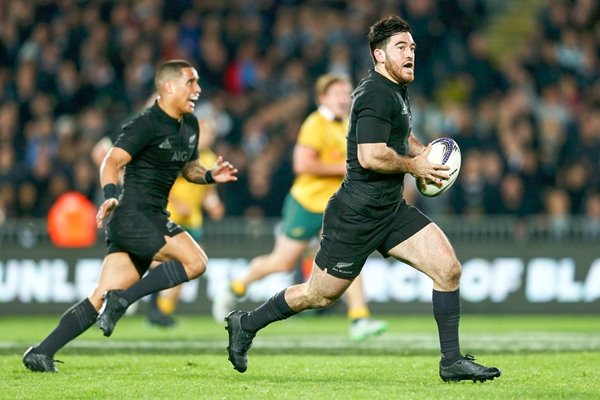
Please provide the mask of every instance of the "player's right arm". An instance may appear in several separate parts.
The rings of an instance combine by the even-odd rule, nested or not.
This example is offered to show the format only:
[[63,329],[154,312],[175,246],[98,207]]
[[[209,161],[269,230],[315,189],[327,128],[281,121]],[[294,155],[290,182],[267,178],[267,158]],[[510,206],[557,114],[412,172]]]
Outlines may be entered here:
[[225,207],[219,196],[217,191],[214,186],[209,186],[203,199],[202,204],[203,208],[213,220],[219,220],[223,218],[225,214]]
[[294,148],[293,161],[293,170],[296,175],[307,174],[326,177],[331,176],[344,176],[346,172],[345,158],[341,158],[339,163],[326,163],[322,161],[320,156],[322,152],[330,151],[325,143],[324,139],[328,133],[325,126],[319,123],[314,112],[303,122]]
[[391,148],[384,142],[378,142],[376,143],[359,143],[357,149],[359,162],[363,168],[384,174],[409,173],[416,177],[437,182],[441,179],[448,179],[448,175],[445,171],[449,169],[448,166],[431,163],[427,158],[431,149],[431,145],[429,145],[419,154],[413,157],[400,155]]
[[346,169],[345,162],[335,164],[323,163],[319,158],[319,152],[311,147],[298,144],[294,147],[293,165],[294,173],[298,175],[303,174],[308,174],[320,176],[341,176],[345,175]]
[[104,218],[118,205],[118,200],[116,196],[116,190],[119,179],[119,173],[132,159],[131,155],[126,151],[118,147],[113,147],[106,155],[100,167],[100,182],[104,193],[105,199],[98,211],[96,218],[97,227],[101,229]]

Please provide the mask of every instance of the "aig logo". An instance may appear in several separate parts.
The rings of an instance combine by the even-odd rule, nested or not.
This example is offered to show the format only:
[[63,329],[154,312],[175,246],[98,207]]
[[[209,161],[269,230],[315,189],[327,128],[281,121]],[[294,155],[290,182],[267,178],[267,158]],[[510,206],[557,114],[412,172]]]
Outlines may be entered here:
[[186,151],[174,151],[173,154],[171,161],[187,161],[188,157],[188,152]]

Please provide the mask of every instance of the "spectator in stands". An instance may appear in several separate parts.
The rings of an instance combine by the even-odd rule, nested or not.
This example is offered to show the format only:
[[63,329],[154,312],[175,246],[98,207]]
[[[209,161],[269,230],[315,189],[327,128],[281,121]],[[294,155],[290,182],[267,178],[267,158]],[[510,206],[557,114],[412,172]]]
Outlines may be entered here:
[[584,235],[586,239],[592,240],[596,240],[600,239],[600,193],[596,192],[591,192],[586,199],[584,222]]
[[[248,8],[237,2],[180,2],[178,7],[167,6],[167,2],[5,2],[0,18],[0,142],[13,147],[16,166],[26,163],[28,149],[35,148],[39,139],[30,135],[31,127],[48,118],[55,126],[62,116],[83,121],[67,142],[57,138],[58,126],[47,127],[48,142],[66,146],[77,156],[89,155],[94,141],[140,109],[152,90],[152,69],[171,52],[187,55],[197,65],[209,98],[205,106],[219,113],[216,148],[239,154],[243,129],[250,115],[269,119],[262,128],[266,143],[261,150],[270,153],[272,141],[281,161],[286,159],[296,139],[283,133],[298,130],[296,125],[313,110],[308,97],[311,83],[320,73],[346,71],[356,83],[365,73],[371,62],[363,43],[366,27],[379,16],[400,11],[412,25],[420,45],[416,50],[420,73],[412,87],[414,121],[425,120],[433,127],[437,121],[449,121],[461,106],[466,111],[459,121],[459,145],[465,136],[464,150],[470,147],[472,137],[478,138],[476,145],[496,152],[509,169],[517,172],[529,153],[538,161],[538,185],[545,188],[555,185],[554,178],[579,154],[590,160],[591,176],[596,186],[600,185],[599,163],[600,45],[600,7],[597,2],[586,0],[551,1],[539,10],[532,34],[513,44],[514,53],[497,56],[489,27],[491,18],[502,14],[504,3],[482,1],[405,1],[398,6],[367,0],[347,2],[268,2]],[[71,178],[78,157],[64,158],[60,151],[50,159],[61,164],[60,172]],[[245,215],[250,206],[266,216],[265,204],[251,200],[230,208],[230,215]],[[269,187],[278,187],[292,172],[268,175]],[[528,130],[530,137],[511,146],[504,143]],[[237,197],[237,188],[229,187],[222,193],[225,200]],[[437,130],[429,130],[432,139],[443,134],[458,136],[458,132]],[[45,197],[44,188],[34,196]],[[280,168],[290,168],[288,163],[280,163]],[[580,204],[575,212],[584,212]]]
[[548,236],[553,239],[564,239],[568,234],[570,219],[570,202],[568,194],[564,190],[558,189],[548,189],[544,195],[546,214],[547,214],[546,221],[546,228]]

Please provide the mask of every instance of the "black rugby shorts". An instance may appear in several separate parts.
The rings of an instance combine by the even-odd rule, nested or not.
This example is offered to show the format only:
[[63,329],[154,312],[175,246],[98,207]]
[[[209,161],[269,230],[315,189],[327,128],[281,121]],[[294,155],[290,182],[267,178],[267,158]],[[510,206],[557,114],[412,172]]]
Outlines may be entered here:
[[352,279],[359,275],[369,255],[377,249],[384,257],[388,257],[388,251],[415,234],[432,221],[417,209],[403,200],[396,210],[383,218],[373,218],[362,215],[354,211],[335,195],[330,200],[325,211],[323,219],[323,234],[320,246],[315,259],[317,266],[331,275],[346,279]]
[[136,208],[117,207],[112,213],[108,222],[106,231],[107,253],[124,252],[128,253],[141,276],[147,270],[154,256],[166,243],[165,236],[172,237],[184,231],[180,226],[169,220],[166,213],[159,211],[141,211]]

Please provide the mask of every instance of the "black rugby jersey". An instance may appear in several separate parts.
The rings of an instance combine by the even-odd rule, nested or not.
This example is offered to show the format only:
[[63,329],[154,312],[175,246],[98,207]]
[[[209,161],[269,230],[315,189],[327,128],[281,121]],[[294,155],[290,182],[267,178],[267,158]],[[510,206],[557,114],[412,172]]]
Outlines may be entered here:
[[[412,127],[412,120],[406,85],[397,84],[372,69],[370,75],[362,80],[352,94],[353,99],[347,141],[347,173],[338,195],[345,203],[357,212],[364,215],[378,218],[392,213],[402,198],[404,173],[394,174],[383,174],[370,170],[365,169],[359,164],[357,143],[373,143],[384,142],[399,154],[408,155],[408,137]],[[374,117],[369,119],[368,129],[358,130],[359,120],[364,117]]]
[[185,114],[180,122],[166,114],[156,103],[147,109],[123,127],[114,145],[126,151],[131,155],[132,159],[125,167],[123,188],[120,200],[120,206],[133,206],[138,208],[157,209],[165,210],[170,189],[182,168],[187,162],[198,158],[197,146],[199,138],[199,129],[196,117],[191,114]]

